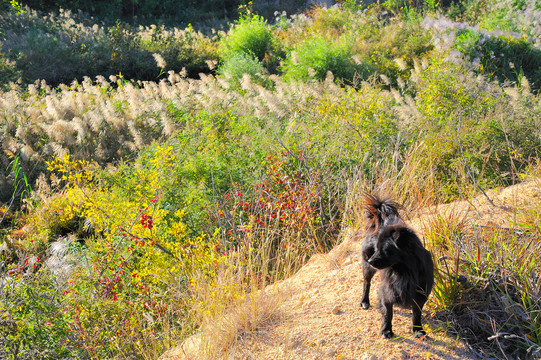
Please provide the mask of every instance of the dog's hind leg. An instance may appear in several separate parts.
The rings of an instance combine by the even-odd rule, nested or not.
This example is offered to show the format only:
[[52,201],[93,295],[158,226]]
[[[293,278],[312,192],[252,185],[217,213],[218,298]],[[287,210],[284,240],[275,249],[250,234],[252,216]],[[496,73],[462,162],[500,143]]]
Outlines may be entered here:
[[368,309],[370,306],[369,294],[370,290],[372,277],[373,277],[377,270],[370,265],[367,261],[363,259],[362,261],[363,273],[364,277],[363,286],[363,294],[360,305],[364,309]]

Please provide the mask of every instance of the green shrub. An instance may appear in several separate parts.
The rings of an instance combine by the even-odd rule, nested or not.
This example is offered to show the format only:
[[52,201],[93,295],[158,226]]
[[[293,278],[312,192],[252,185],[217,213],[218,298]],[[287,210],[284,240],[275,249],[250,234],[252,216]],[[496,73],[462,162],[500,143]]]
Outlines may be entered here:
[[235,54],[242,53],[250,54],[260,61],[264,59],[266,54],[272,50],[272,32],[266,20],[259,16],[255,15],[243,15],[233,26],[227,36],[222,39],[220,52],[223,59],[227,59]]
[[218,35],[206,36],[202,32],[194,30],[190,25],[186,29],[167,28],[164,26],[156,26],[152,25],[139,31],[141,34],[141,40],[140,47],[146,51],[161,55],[165,62],[163,72],[170,70],[180,72],[185,68],[187,77],[198,77],[198,73],[208,73],[210,69],[208,62],[218,62],[218,52],[216,44],[218,40]]
[[6,284],[0,291],[0,303],[2,307],[2,322],[0,328],[0,357],[8,359],[58,359],[62,358],[81,359],[87,358],[88,354],[83,350],[81,341],[77,336],[76,326],[73,322],[73,315],[65,309],[61,301],[61,295],[55,278],[43,263],[43,259],[35,256],[26,256],[20,259],[18,266],[8,267],[7,275],[10,280]]
[[[5,58],[4,54],[0,53],[0,87],[6,90],[9,82],[16,82],[20,76],[19,72],[16,68],[14,63]],[[1,42],[0,47],[1,49]]]
[[[448,199],[454,198],[458,191],[456,179],[461,178],[464,183],[479,184],[483,187],[492,187],[510,184],[517,180],[517,174],[524,170],[524,165],[536,158],[541,144],[538,137],[539,117],[534,115],[518,115],[517,110],[508,108],[510,100],[498,85],[491,86],[461,66],[451,64],[441,60],[434,60],[418,73],[416,88],[416,104],[420,117],[410,124],[409,130],[414,134],[424,133],[421,138],[415,135],[417,141],[423,141],[424,149],[417,154],[427,167],[433,166],[439,180],[445,185],[441,189]],[[525,104],[515,103],[524,113],[533,104],[526,102]],[[523,101],[532,95],[528,94]]]
[[319,37],[313,37],[301,43],[287,58],[284,65],[284,78],[304,81],[313,78],[320,80],[325,79],[327,72],[331,71],[336,80],[342,80],[346,82],[353,83],[355,80],[364,79],[371,73],[371,66],[367,64],[357,64],[352,57],[351,46],[343,41],[337,44],[331,41],[318,36]]
[[252,55],[247,53],[240,52],[231,54],[220,66],[219,73],[223,75],[230,80],[231,83],[235,86],[239,86],[243,76],[245,74],[249,75],[251,79],[258,83],[262,84],[264,80],[262,76],[266,71],[260,61]]
[[507,81],[513,83],[517,83],[521,81],[522,76],[526,76],[534,89],[538,89],[541,85],[541,51],[533,47],[532,43],[524,39],[517,39],[511,36],[489,36],[481,34],[479,31],[467,29],[458,33],[454,46],[459,51],[473,60],[479,58],[479,72],[497,80],[501,82]]
[[373,64],[377,72],[388,77],[391,86],[397,87],[397,78],[408,79],[411,73],[411,69],[415,60],[429,55],[434,47],[431,42],[432,38],[432,34],[421,26],[420,19],[405,21],[396,21],[389,24],[383,24],[375,21],[370,23],[369,29],[362,29],[356,42],[354,48],[354,52],[367,59]]
[[313,13],[313,23],[311,28],[319,33],[320,35],[330,37],[336,37],[341,35],[351,24],[351,12],[338,8],[333,7],[329,9],[316,9]]
[[[202,72],[206,73],[211,72],[206,62],[218,60],[215,44],[217,37],[208,37],[190,27],[184,30],[159,27],[135,28],[120,21],[109,27],[96,24],[92,26],[86,25],[89,19],[81,15],[74,15],[66,11],[45,16],[32,10],[23,13],[10,12],[0,15],[0,27],[5,34],[0,50],[13,63],[15,68],[26,83],[32,83],[36,80],[44,79],[49,84],[55,86],[61,83],[69,84],[75,79],[81,81],[84,77],[109,76],[121,73],[125,79],[148,80],[156,80],[159,74],[165,70],[174,70],[179,72],[185,67],[188,75],[195,76]],[[167,64],[165,69],[161,69],[154,57],[156,53],[161,55]],[[0,76],[4,71],[0,69]]]

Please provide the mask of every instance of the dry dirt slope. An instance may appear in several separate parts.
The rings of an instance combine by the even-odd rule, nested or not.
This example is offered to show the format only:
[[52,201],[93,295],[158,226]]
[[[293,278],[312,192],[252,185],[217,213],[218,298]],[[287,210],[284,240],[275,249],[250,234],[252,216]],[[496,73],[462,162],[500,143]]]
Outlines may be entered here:
[[[446,334],[441,325],[429,316],[424,319],[429,338],[422,341],[414,338],[410,333],[411,312],[396,308],[393,323],[394,333],[401,337],[393,340],[385,340],[379,337],[380,314],[377,309],[362,310],[359,305],[362,286],[362,273],[360,265],[361,243],[351,236],[329,253],[314,256],[300,271],[290,278],[265,289],[265,294],[281,303],[273,317],[258,327],[256,331],[239,337],[235,345],[224,358],[231,359],[391,359],[473,359],[477,358],[460,341]],[[540,181],[531,181],[497,191],[487,193],[496,206],[489,203],[483,195],[474,199],[433,208],[420,212],[409,222],[419,233],[423,234],[423,226],[431,216],[452,211],[456,214],[465,214],[477,224],[507,226],[513,221],[518,209],[528,208],[541,201]],[[196,359],[203,358],[201,337],[196,336],[161,356],[159,360]],[[370,303],[376,304],[378,280],[376,276]],[[425,316],[431,309],[425,309]]]

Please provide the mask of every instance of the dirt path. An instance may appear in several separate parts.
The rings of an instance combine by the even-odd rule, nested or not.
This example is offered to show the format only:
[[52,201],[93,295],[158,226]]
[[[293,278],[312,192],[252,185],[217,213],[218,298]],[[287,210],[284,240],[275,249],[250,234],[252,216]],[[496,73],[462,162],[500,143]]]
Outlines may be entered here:
[[[326,255],[317,255],[293,277],[279,285],[290,294],[290,298],[284,304],[283,320],[276,326],[268,329],[260,336],[251,337],[240,343],[235,358],[246,359],[404,359],[474,359],[461,343],[447,336],[438,323],[429,320],[428,339],[422,340],[414,338],[411,332],[411,312],[396,307],[393,323],[393,329],[398,338],[390,341],[381,338],[379,332],[381,317],[378,309],[373,307],[368,310],[361,309],[359,305],[362,287],[362,274],[360,260],[361,243],[357,241],[351,241],[341,245]],[[371,297],[371,303],[376,304],[379,279],[375,277]]]
[[[394,309],[393,329],[398,338],[391,340],[382,339],[379,334],[381,317],[378,309],[373,307],[368,310],[361,309],[359,305],[362,290],[361,243],[352,236],[346,236],[346,240],[327,254],[316,255],[295,275],[268,288],[266,292],[281,295],[282,302],[276,318],[268,325],[258,328],[256,332],[241,336],[228,359],[274,359],[278,360],[295,359],[341,359],[346,360],[375,359],[477,359],[463,343],[445,332],[443,325],[430,316],[430,308],[425,306],[423,320],[428,337],[423,340],[415,339],[411,332],[411,310]],[[497,191],[488,193],[495,207],[482,195],[468,202],[464,201],[425,210],[409,222],[419,234],[423,234],[423,226],[432,215],[453,213],[457,216],[466,216],[478,225],[495,224],[499,226],[509,226],[510,221],[514,221],[517,208],[528,208],[532,203],[541,201],[541,193],[539,182],[530,182]],[[199,348],[188,344],[198,344],[192,340],[163,355],[159,360],[188,359],[198,359]],[[376,304],[378,280],[376,275],[371,296],[371,303]]]

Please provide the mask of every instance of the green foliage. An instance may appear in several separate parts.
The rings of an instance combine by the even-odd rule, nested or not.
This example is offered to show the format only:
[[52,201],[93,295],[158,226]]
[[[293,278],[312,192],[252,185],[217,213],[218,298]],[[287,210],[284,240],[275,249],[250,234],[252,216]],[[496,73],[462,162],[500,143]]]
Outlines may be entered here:
[[526,163],[536,157],[541,143],[525,130],[532,126],[529,120],[509,121],[494,109],[506,109],[506,101],[499,89],[489,89],[481,83],[466,83],[462,81],[465,71],[462,67],[447,64],[440,60],[436,60],[420,73],[416,96],[418,109],[426,119],[413,127],[414,131],[428,130],[431,134],[424,137],[427,148],[419,154],[427,165],[437,158],[438,177],[448,183],[446,192],[454,193],[458,190],[449,180],[459,176],[490,187],[496,186],[502,182],[512,180],[519,169],[523,169],[523,159],[528,159]]
[[24,256],[18,266],[9,266],[7,273],[13,279],[2,290],[0,297],[2,313],[2,323],[0,330],[2,336],[0,354],[4,354],[7,359],[28,358],[40,359],[53,358],[85,358],[87,354],[82,348],[82,341],[78,338],[71,313],[64,311],[59,290],[56,286],[54,276],[42,265],[43,259],[34,256],[32,257]]
[[188,77],[196,77],[201,73],[207,73],[214,68],[209,66],[209,62],[218,62],[217,36],[207,36],[200,32],[195,30],[190,25],[183,30],[177,29],[169,29],[164,26],[151,26],[144,29],[141,36],[141,47],[147,51],[162,56],[165,62],[164,71],[173,70],[179,72],[184,68]]
[[353,18],[355,13],[352,8],[355,4],[346,4],[344,9],[333,7],[329,9],[313,9],[313,23],[310,28],[318,32],[321,36],[329,38],[330,37],[335,37],[352,28],[353,22]]
[[247,74],[251,79],[257,83],[263,84],[264,82],[263,75],[266,70],[260,61],[251,54],[242,52],[234,53],[225,59],[219,69],[219,73],[223,75],[230,80],[233,85],[239,86],[244,74]]
[[220,53],[222,60],[218,72],[228,77],[237,87],[241,80],[244,73],[247,74],[256,82],[262,84],[264,81],[261,75],[266,72],[275,72],[281,57],[281,51],[269,25],[266,20],[257,15],[245,14],[240,17],[220,43]]
[[[69,84],[75,79],[81,81],[86,77],[107,76],[122,73],[126,79],[149,80],[156,80],[161,72],[173,69],[179,72],[185,67],[188,75],[194,76],[202,72],[207,73],[211,71],[205,61],[216,61],[218,57],[216,47],[217,36],[208,37],[190,27],[183,30],[152,26],[136,28],[119,21],[110,26],[98,25],[85,25],[89,20],[80,15],[76,16],[65,10],[56,15],[41,16],[33,10],[19,14],[12,12],[0,15],[0,27],[6,31],[6,39],[1,44],[5,59],[0,57],[0,76],[5,76],[9,81],[19,75],[27,84],[42,79],[55,86],[61,83]],[[158,66],[154,54],[162,56],[166,64],[165,68]]]
[[406,22],[400,21],[384,26],[376,22],[371,25],[370,30],[363,29],[355,45],[354,51],[364,58],[367,58],[374,66],[377,72],[386,76],[389,80],[391,85],[396,87],[398,84],[398,79],[407,80],[411,74],[411,69],[415,60],[427,56],[434,48],[431,42],[433,36],[421,26],[420,19],[415,19]]
[[317,105],[317,111],[323,115],[323,121],[328,122],[329,126],[328,131],[322,136],[331,136],[332,132],[337,132],[348,138],[337,140],[341,145],[341,151],[346,151],[348,158],[359,160],[358,156],[369,157],[375,162],[389,160],[390,151],[380,151],[384,149],[390,150],[394,146],[398,132],[398,128],[396,120],[388,110],[390,99],[378,90],[365,86],[356,91],[350,91],[338,97],[323,97]]
[[251,55],[261,62],[272,49],[272,32],[266,20],[259,16],[255,15],[242,15],[239,19],[233,26],[227,36],[222,39],[221,44],[221,54],[222,58],[227,59],[235,54],[242,53]]
[[495,10],[496,11],[489,12],[485,15],[480,24],[480,27],[492,31],[518,32],[521,29],[518,29],[516,24],[512,21],[509,15],[509,12],[504,10],[505,9]]
[[489,37],[481,35],[478,31],[472,30],[466,30],[459,33],[455,42],[455,48],[472,59],[479,58],[480,64],[479,72],[487,75],[500,81],[508,81],[512,83],[516,83],[521,81],[522,76],[526,76],[536,90],[541,86],[541,51],[533,47],[532,43],[524,39],[519,39],[509,36]]
[[218,1],[214,0],[192,1],[194,0],[164,0],[160,1],[154,0],[143,0],[128,2],[117,0],[100,0],[96,1],[82,0],[24,0],[19,2],[33,9],[45,11],[54,11],[60,9],[68,9],[74,11],[81,11],[86,12],[93,16],[112,21],[119,19],[131,21],[135,20],[148,22],[157,19],[161,19],[161,21],[176,22],[182,21],[187,22],[211,16],[217,17],[230,16],[235,16],[239,2],[235,0]]
[[349,83],[359,80],[365,79],[370,73],[370,65],[362,63],[358,65],[352,57],[351,46],[344,39],[338,43],[317,36],[306,40],[299,44],[286,60],[284,64],[284,78],[288,79],[305,81],[311,78],[321,80],[325,79],[327,72],[331,72],[336,80],[340,80]]
[[[520,214],[530,214],[534,216],[524,216],[518,214],[517,229],[504,229],[492,225],[469,228],[467,218],[450,211],[445,211],[431,218],[425,225],[425,237],[433,253],[436,265],[434,295],[431,300],[440,316],[453,323],[453,330],[459,332],[473,346],[482,348],[486,353],[512,355],[521,357],[539,347],[539,304],[534,300],[538,292],[534,288],[534,279],[539,271],[538,248],[539,244],[534,240],[537,230],[538,205],[528,210],[519,210]],[[487,342],[487,338],[503,332],[515,334],[513,337],[499,339],[499,344]],[[470,320],[464,322],[459,319],[466,315]],[[491,327],[483,326],[484,322],[491,322]],[[490,316],[485,312],[490,308]],[[508,321],[509,317],[514,318],[512,322]],[[471,321],[473,313],[476,319]],[[503,344],[505,351],[500,350]]]
[[85,349],[91,356],[100,358],[109,357],[147,354],[152,357],[159,356],[170,339],[158,335],[167,330],[169,335],[177,337],[194,326],[193,319],[179,328],[172,318],[185,316],[187,308],[179,305],[179,296],[186,296],[187,288],[195,283],[195,275],[201,270],[211,280],[220,258],[214,251],[215,241],[202,235],[188,238],[183,220],[183,211],[163,205],[160,188],[168,184],[164,175],[176,162],[171,148],[159,147],[144,155],[129,173],[123,173],[125,181],[121,184],[110,184],[95,181],[99,176],[88,163],[81,161],[72,161],[68,156],[49,163],[50,169],[56,171],[66,184],[60,192],[66,200],[63,204],[63,217],[67,219],[78,217],[85,218],[87,228],[100,235],[87,240],[84,247],[75,252],[75,256],[85,258],[85,262],[74,268],[64,290],[59,298],[60,305],[71,313],[70,325],[84,343]]

